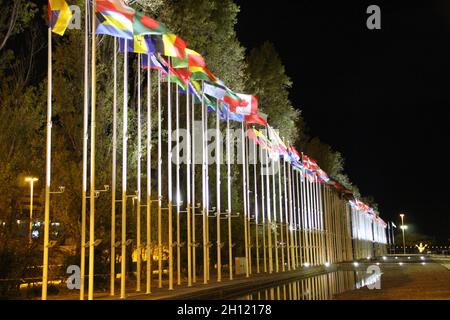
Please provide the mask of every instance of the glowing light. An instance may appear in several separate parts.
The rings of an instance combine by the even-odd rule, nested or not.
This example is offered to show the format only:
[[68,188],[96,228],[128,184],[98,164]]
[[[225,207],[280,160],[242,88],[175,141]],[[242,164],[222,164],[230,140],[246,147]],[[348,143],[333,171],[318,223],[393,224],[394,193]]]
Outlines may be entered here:
[[421,256],[420,259],[423,260],[425,259],[424,256]]
[[329,267],[330,265],[330,263],[329,262],[325,262],[324,266],[325,264],[325,267]]
[[383,260],[387,260],[387,257],[385,256],[382,257]]
[[403,264],[403,262],[399,262],[399,265],[402,266]]
[[310,265],[311,264],[307,262],[305,263],[304,264],[305,267],[309,267]]
[[372,258],[369,256],[368,255],[367,260],[370,260]]
[[395,257],[396,261],[398,258],[399,257]]
[[427,263],[425,262],[420,263],[423,265],[424,265]]
[[355,267],[358,267],[359,265],[359,263],[357,262],[355,262],[353,263]]
[[412,257],[408,257],[408,260],[412,259],[410,258]]
[[379,261],[378,263],[377,261],[376,265],[380,265]]

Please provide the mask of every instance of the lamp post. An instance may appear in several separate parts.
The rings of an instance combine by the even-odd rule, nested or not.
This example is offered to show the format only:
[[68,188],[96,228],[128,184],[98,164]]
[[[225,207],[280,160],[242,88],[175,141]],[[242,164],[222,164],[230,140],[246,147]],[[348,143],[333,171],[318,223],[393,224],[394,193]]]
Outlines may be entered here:
[[402,231],[403,243],[404,254],[406,255],[405,238],[405,230],[408,228],[406,227],[408,226],[404,225],[404,214],[400,214],[401,220],[401,227],[400,227]]
[[32,241],[32,225],[33,207],[33,194],[34,182],[38,181],[38,178],[34,177],[27,177],[26,176],[25,181],[30,183],[30,210],[29,229],[29,242],[31,245]]

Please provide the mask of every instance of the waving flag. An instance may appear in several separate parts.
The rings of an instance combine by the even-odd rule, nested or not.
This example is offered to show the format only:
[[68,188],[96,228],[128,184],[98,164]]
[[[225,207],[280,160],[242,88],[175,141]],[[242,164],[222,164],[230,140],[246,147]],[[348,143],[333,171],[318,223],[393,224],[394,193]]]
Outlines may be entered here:
[[161,71],[164,74],[166,74],[168,69],[159,62],[155,55],[151,54],[152,55],[147,55],[147,58],[143,59],[141,59],[143,68],[147,68],[149,67],[152,69]]
[[272,127],[268,126],[269,137],[275,149],[276,149],[279,154],[286,158],[289,158],[288,151],[286,146],[278,135]]
[[244,119],[245,123],[250,124],[258,124],[263,126],[267,126],[268,125],[266,120],[258,114],[251,114],[249,115],[244,115]]
[[239,114],[246,115],[250,115],[259,113],[258,112],[258,101],[256,97],[251,95],[243,94],[239,94],[238,92],[237,96],[239,97],[240,101],[240,102],[238,106],[231,106],[230,110]]
[[317,171],[319,168],[316,161],[315,160],[311,158],[306,155],[303,155],[303,165],[308,169],[313,171]]
[[151,18],[146,16],[140,12],[136,12],[133,18],[133,29],[135,35],[160,35],[168,33],[168,31],[165,25]]
[[127,6],[120,0],[96,0],[96,19],[97,17],[96,26],[96,34],[104,34],[118,37],[120,38],[133,39],[133,19],[135,12],[133,8]]
[[153,35],[156,46],[157,51],[162,54],[169,57],[174,57],[182,59],[185,57],[186,44],[184,40],[174,34],[164,34],[160,35],[154,36]]
[[185,52],[185,56],[183,59],[175,58],[172,59],[172,64],[174,68],[179,68],[198,67],[203,68],[206,66],[204,58],[197,52],[186,47]]
[[48,0],[48,14],[49,24],[52,31],[53,32],[62,36],[68,26],[68,25],[72,18],[72,13],[68,5],[65,0]]
[[320,179],[318,180],[324,183],[328,183],[329,180],[330,182],[330,180],[327,174],[323,170],[319,168],[317,171],[317,177]]
[[244,116],[229,111],[229,106],[226,104],[222,104],[220,109],[221,113],[220,115],[222,119],[226,120],[228,119],[232,121],[239,122],[243,122],[244,120]]
[[[156,49],[154,44],[151,38],[147,36],[139,35],[134,35],[133,39],[126,39],[120,38],[119,41],[119,52],[124,52],[125,44],[126,41],[127,45],[127,51],[130,52],[145,54],[145,53],[150,54],[156,53]],[[147,59],[142,59],[145,60]]]
[[219,86],[214,85],[204,82],[203,85],[203,92],[208,95],[222,101],[227,92],[226,91],[225,89]]
[[216,78],[217,79],[208,68],[204,67],[193,66],[192,68],[190,65],[189,70],[190,70],[192,74],[191,78],[194,80],[203,80],[212,82],[216,82]]

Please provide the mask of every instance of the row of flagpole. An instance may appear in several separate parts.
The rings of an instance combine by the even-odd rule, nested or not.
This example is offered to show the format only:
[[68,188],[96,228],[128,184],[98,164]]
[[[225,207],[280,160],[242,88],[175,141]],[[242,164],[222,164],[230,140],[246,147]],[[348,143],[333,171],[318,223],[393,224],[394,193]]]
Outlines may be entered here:
[[[163,198],[162,93],[162,70],[157,70],[157,199],[152,198],[152,89],[150,56],[137,54],[137,184],[135,194],[128,194],[128,104],[128,46],[124,44],[123,55],[122,161],[122,200],[116,199],[118,109],[117,94],[117,38],[114,39],[113,75],[114,79],[111,189],[110,295],[115,295],[116,263],[116,247],[121,246],[120,263],[120,297],[125,299],[127,291],[127,246],[131,243],[127,239],[127,199],[131,197],[136,204],[136,258],[136,292],[141,291],[142,250],[141,233],[141,207],[146,208],[146,293],[151,293],[153,252],[152,205],[156,201],[157,213],[157,232],[158,288],[163,286],[163,234],[162,216],[167,210],[168,287],[171,291],[174,287],[174,246],[176,250],[177,285],[181,285],[181,257],[183,240],[181,234],[181,214],[186,212],[186,229],[187,281],[188,287],[197,282],[197,241],[196,216],[202,216],[202,228],[203,284],[209,283],[211,270],[210,248],[214,245],[210,240],[210,218],[216,218],[216,254],[217,282],[222,281],[222,230],[221,182],[222,144],[219,112],[221,104],[217,99],[216,110],[216,150],[215,209],[211,211],[209,170],[208,129],[208,108],[205,102],[205,94],[201,92],[201,184],[202,200],[199,207],[196,203],[196,161],[195,103],[194,94],[190,95],[188,85],[185,93],[186,109],[187,149],[186,172],[186,211],[181,211],[180,147],[180,106],[179,87],[175,83],[175,134],[176,138],[175,175],[175,205],[173,201],[172,106],[171,58],[168,59],[167,86],[167,197]],[[295,170],[286,156],[274,158],[272,154],[254,139],[248,139],[244,121],[240,125],[242,193],[243,215],[239,217],[243,224],[243,245],[245,260],[245,277],[252,275],[254,263],[257,272],[280,272],[295,270],[303,266],[323,264],[353,259],[351,219],[348,203],[329,187],[319,182],[315,174],[312,182],[303,171]],[[80,264],[80,299],[85,299],[86,248],[89,247],[88,284],[88,299],[94,299],[95,235],[95,201],[100,191],[96,189],[96,1],[92,2],[91,11],[86,0],[84,78],[82,185]],[[42,300],[47,298],[51,175],[52,59],[52,28],[48,28],[48,80],[45,199]],[[224,218],[227,222],[229,280],[233,280],[233,256],[234,238],[232,223],[237,214],[232,215],[231,174],[231,134],[229,112],[226,119],[227,189],[227,203]],[[145,204],[142,204],[142,126],[141,75],[142,59],[147,59],[147,94],[146,189]],[[116,203],[121,203],[121,238],[116,243]],[[173,207],[176,207],[176,241],[173,241]],[[87,199],[89,199],[89,241],[86,243],[87,221]],[[88,164],[90,168],[89,190],[88,194]],[[90,49],[88,30],[92,31]],[[90,116],[90,150],[88,150]],[[261,163],[257,165],[258,153]],[[168,206],[163,208],[163,199]]]

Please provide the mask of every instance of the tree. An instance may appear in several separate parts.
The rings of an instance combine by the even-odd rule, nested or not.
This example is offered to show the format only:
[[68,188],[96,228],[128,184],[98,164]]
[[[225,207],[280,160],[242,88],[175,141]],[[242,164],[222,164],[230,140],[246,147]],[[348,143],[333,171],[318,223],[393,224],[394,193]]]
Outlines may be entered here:
[[301,118],[300,112],[293,107],[289,97],[289,90],[292,86],[292,82],[286,74],[284,66],[275,48],[272,43],[266,42],[261,47],[252,49],[247,58],[247,70],[246,85],[247,91],[257,96],[259,100],[259,104],[261,112],[266,113],[270,124],[275,128],[280,130],[280,135],[293,144],[299,139],[303,133],[303,128],[299,127],[302,123],[299,119]]

